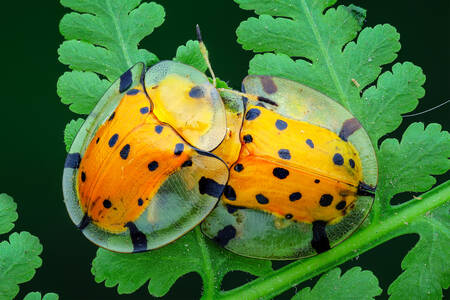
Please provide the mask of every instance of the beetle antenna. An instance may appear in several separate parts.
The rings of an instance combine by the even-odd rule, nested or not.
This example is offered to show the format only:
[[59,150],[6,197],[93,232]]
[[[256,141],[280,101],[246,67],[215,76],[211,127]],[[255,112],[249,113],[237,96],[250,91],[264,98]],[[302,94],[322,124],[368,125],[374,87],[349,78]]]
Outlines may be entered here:
[[198,40],[201,53],[206,63],[213,80],[213,84],[215,88],[216,86],[216,78],[209,60],[208,53],[205,45],[202,39],[200,28],[198,24],[196,26],[197,40]]
[[[196,27],[197,41],[198,39],[200,51],[206,63],[213,80],[213,84],[215,88],[216,86],[216,78],[213,70],[208,56],[208,52],[204,43],[202,37],[199,25],[197,23]],[[220,92],[227,92],[243,97],[245,97],[251,100],[263,102],[274,106],[278,106],[278,104],[274,101],[270,99],[264,97],[251,94],[243,93],[233,90],[221,88],[216,89]]]

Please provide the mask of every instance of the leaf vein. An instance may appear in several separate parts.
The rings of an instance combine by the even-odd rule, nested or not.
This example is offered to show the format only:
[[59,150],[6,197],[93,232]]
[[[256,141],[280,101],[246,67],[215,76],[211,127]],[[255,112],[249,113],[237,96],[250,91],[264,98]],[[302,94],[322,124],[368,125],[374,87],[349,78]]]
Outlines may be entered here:
[[123,57],[124,57],[127,63],[127,66],[131,66],[133,64],[132,63],[126,48],[124,39],[121,31],[120,28],[118,20],[114,14],[110,1],[107,1],[107,7],[112,19],[114,23],[115,29],[117,33],[119,41],[119,44],[121,48],[123,53]]
[[325,48],[324,43],[321,36],[316,24],[313,19],[311,12],[305,0],[302,0],[302,5],[306,13],[307,19],[312,29],[318,45],[324,59],[328,68],[331,78],[337,89],[341,100],[346,107],[350,109],[347,98],[340,83],[332,61]]

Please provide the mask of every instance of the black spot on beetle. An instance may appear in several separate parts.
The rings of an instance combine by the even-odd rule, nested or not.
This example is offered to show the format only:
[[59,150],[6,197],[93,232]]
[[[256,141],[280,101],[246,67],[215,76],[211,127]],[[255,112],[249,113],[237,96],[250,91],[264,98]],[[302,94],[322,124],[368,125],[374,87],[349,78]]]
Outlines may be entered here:
[[267,76],[260,76],[260,80],[264,91],[269,94],[273,94],[273,93],[277,92],[277,87],[275,83],[272,78],[273,77]]
[[336,153],[333,157],[333,163],[338,166],[343,165],[344,161],[344,159],[340,153]]
[[103,206],[108,209],[111,208],[112,204],[110,200],[106,199],[103,201]]
[[257,97],[258,101],[264,102],[271,105],[276,106],[278,106],[278,104],[274,101],[265,97],[259,96]]
[[214,180],[203,176],[199,181],[199,190],[200,194],[206,194],[210,196],[218,198],[221,196],[224,189],[224,185],[218,183]]
[[286,169],[278,167],[277,167],[273,169],[273,175],[278,178],[280,179],[284,179],[289,175],[289,171]]
[[350,158],[349,160],[349,164],[351,168],[355,168],[355,161],[354,160]]
[[237,172],[241,172],[244,168],[242,164],[239,163],[234,166],[234,170]]
[[192,166],[193,162],[192,164],[192,160],[188,159],[190,160],[187,160],[183,163],[181,167],[188,167]]
[[159,134],[162,132],[163,128],[164,127],[160,125],[156,125],[158,126],[155,126],[155,132]]
[[131,145],[127,144],[121,149],[120,153],[120,157],[125,160],[126,158],[127,160],[130,150],[130,146]]
[[348,138],[356,131],[360,128],[361,128],[361,124],[359,122],[356,118],[345,120],[340,130],[339,135],[340,138],[345,141],[348,141]]
[[78,229],[81,230],[85,229],[90,223],[91,222],[91,218],[86,214],[84,214],[83,217],[80,222],[77,226]]
[[174,154],[177,156],[181,155],[184,149],[184,144],[182,143],[178,143],[175,145]]
[[253,120],[257,118],[261,113],[261,111],[260,110],[256,108],[253,108],[248,111],[247,112],[245,118],[245,119],[251,121],[249,120]]
[[306,143],[310,148],[314,148],[314,144],[312,140],[311,139],[307,139],[306,142]]
[[315,183],[317,184],[321,182],[320,181],[319,179],[315,179],[314,182]]
[[122,93],[129,89],[132,83],[132,75],[131,70],[127,70],[125,73],[120,76],[119,92]]
[[291,202],[299,200],[302,198],[302,194],[299,192],[296,192],[292,193],[289,197],[289,199]]
[[204,92],[202,87],[200,86],[193,86],[189,92],[189,96],[192,98],[203,98],[204,96]]
[[139,198],[138,201],[138,206],[142,206],[144,202],[142,198]]
[[226,246],[232,238],[233,239],[236,235],[236,231],[235,227],[231,225],[228,225],[223,228],[224,229],[219,230],[217,234],[214,238],[214,239],[218,244],[222,246]]
[[86,181],[86,173],[82,171],[81,174],[81,181],[84,182]]
[[285,121],[278,119],[275,124],[275,126],[278,127],[276,128],[280,130],[284,130],[286,129],[288,125]]
[[248,135],[243,136],[243,139],[245,143],[251,143],[253,140],[252,136],[250,134],[246,134]]
[[69,153],[66,158],[64,166],[64,168],[78,169],[81,161],[81,157],[80,153]]
[[228,185],[226,185],[223,191],[223,195],[229,200],[233,201],[236,200],[236,193],[232,186]]
[[269,203],[269,199],[262,194],[257,194],[255,197],[258,203],[261,204],[267,204]]
[[155,171],[158,167],[159,165],[157,161],[153,161],[148,164],[148,169],[151,171]]
[[109,121],[113,120],[115,116],[115,110],[111,115],[108,120]]
[[320,199],[319,202],[320,205],[324,207],[325,207],[329,206],[332,202],[333,200],[333,196],[329,194],[323,194]]
[[115,134],[111,136],[110,140],[108,142],[109,147],[111,147],[111,148],[115,145],[118,140],[119,136],[116,132]]
[[141,232],[133,222],[129,222],[123,226],[128,228],[130,232],[130,236],[133,246],[133,252],[135,253],[142,252],[147,250],[147,239],[144,233]]
[[141,91],[137,89],[131,89],[127,91],[126,94],[129,95],[135,95],[139,93]]
[[96,141],[96,144],[98,144],[100,139],[99,136]]
[[346,206],[346,201],[341,201],[336,205],[336,209],[339,210],[341,210],[345,208]]
[[291,158],[290,151],[287,149],[280,149],[278,152],[279,157],[286,160],[290,160]]
[[149,112],[149,108],[147,107],[143,107],[140,109],[140,113],[143,114],[147,114]]
[[293,215],[291,214],[286,214],[285,217],[287,219],[292,219],[293,217]]
[[326,223],[327,222],[318,220],[312,223],[313,227],[312,229],[313,233],[313,238],[311,242],[311,246],[315,249],[317,253],[321,253],[326,251],[330,249],[330,246],[328,237],[325,229],[326,227]]

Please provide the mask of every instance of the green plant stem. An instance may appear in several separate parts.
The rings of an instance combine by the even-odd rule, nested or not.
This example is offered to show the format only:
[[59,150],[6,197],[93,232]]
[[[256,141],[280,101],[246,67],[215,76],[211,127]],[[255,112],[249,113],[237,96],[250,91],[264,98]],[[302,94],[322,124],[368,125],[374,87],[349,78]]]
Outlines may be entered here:
[[377,222],[371,224],[353,235],[339,246],[319,255],[292,263],[266,276],[261,277],[249,283],[232,290],[221,293],[221,299],[270,299],[302,282],[343,263],[348,260],[388,240],[405,233],[408,225],[416,219],[421,217],[427,212],[445,203],[450,200],[450,180],[422,195],[420,200],[412,200],[396,208],[390,209],[391,213]]
[[207,249],[204,238],[199,226],[195,226],[197,227],[194,229],[199,246],[200,247],[203,259],[203,270],[204,272],[202,278],[204,282],[203,285],[204,288],[202,298],[203,300],[214,299],[215,291],[214,286],[215,279],[211,264],[211,258]]

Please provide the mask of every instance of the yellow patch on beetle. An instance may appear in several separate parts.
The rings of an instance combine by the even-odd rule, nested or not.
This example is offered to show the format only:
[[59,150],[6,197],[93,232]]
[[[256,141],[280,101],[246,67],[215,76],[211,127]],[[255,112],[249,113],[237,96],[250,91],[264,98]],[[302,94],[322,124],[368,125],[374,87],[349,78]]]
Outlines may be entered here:
[[203,150],[210,150],[216,147],[223,138],[225,133],[226,120],[222,102],[218,93],[212,85],[208,83],[197,85],[190,79],[177,74],[169,74],[156,85],[147,88],[147,92],[154,106],[153,112],[159,121],[169,124],[187,141],[191,144]]
[[228,166],[234,164],[238,158],[241,150],[240,133],[242,122],[243,116],[242,112],[234,112],[230,110],[226,110],[227,122],[227,131],[224,139],[222,142],[212,153],[220,157],[226,162]]

